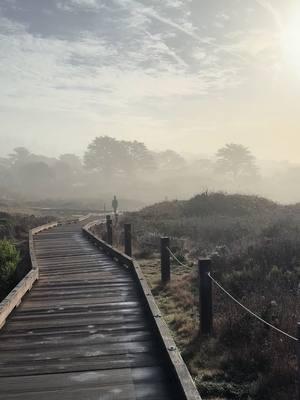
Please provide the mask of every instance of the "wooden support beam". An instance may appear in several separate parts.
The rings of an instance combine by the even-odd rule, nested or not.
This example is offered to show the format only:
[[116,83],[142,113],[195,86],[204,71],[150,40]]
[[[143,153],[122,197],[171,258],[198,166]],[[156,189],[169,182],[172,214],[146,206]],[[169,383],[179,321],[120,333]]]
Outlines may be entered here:
[[300,322],[298,322],[297,327],[297,334],[298,342],[296,343],[297,359],[297,368],[298,366],[297,373],[297,399],[300,400]]
[[130,258],[132,255],[132,239],[131,228],[131,224],[124,224],[124,238],[125,254],[129,256]]
[[110,245],[114,244],[113,243],[113,235],[112,224],[112,220],[110,215],[107,215],[106,218],[107,235],[107,243]]
[[161,281],[163,285],[168,284],[166,283],[170,282],[171,277],[170,268],[170,252],[169,254],[170,239],[167,237],[162,237],[161,240]]

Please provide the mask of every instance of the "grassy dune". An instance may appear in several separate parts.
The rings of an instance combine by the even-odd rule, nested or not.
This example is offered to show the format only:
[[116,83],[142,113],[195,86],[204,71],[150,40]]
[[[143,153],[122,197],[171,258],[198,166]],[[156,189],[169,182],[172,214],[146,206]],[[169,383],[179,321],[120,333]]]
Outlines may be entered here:
[[[131,222],[134,226],[134,254],[140,261],[153,292],[178,344],[201,393],[205,399],[286,400],[296,399],[295,388],[296,365],[295,344],[267,328],[244,312],[216,288],[214,288],[214,319],[215,333],[212,338],[204,339],[199,335],[198,308],[198,285],[196,264],[199,257],[210,256],[213,262],[213,275],[235,296],[251,309],[273,324],[291,334],[295,334],[296,323],[299,318],[298,290],[300,274],[300,214],[298,206],[282,206],[262,198],[247,196],[204,193],[188,201],[165,202],[146,208],[139,212],[123,215],[121,222]],[[174,262],[172,266],[172,282],[166,287],[161,287],[159,265],[159,238],[162,234],[170,236],[172,249],[186,267],[179,266]],[[114,235],[122,244],[122,233]]]

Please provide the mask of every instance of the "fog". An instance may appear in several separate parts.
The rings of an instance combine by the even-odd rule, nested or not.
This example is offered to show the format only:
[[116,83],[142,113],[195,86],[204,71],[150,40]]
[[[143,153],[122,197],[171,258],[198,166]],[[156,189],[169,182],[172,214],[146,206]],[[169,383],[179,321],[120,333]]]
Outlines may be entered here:
[[215,154],[210,157],[197,156],[189,157],[169,149],[159,152],[148,149],[143,143],[135,141],[122,141],[106,136],[99,136],[94,139],[85,150],[83,157],[69,153],[62,154],[58,157],[50,157],[34,153],[23,147],[18,147],[5,157],[0,158],[0,199],[5,202],[26,201],[46,207],[55,207],[61,202],[78,207],[89,207],[96,210],[110,209],[112,196],[117,195],[122,209],[135,209],[154,202],[175,199],[184,199],[204,191],[219,191],[260,195],[282,203],[300,202],[300,187],[294,183],[300,178],[300,166],[286,162],[261,162],[244,146],[237,144],[228,144],[216,150]]
[[[2,0],[0,4],[0,119],[0,197],[6,201],[21,200],[38,201],[47,199],[84,202],[94,207],[108,207],[115,193],[122,201],[123,207],[136,207],[165,199],[186,198],[202,191],[220,191],[256,194],[284,203],[300,202],[300,191],[296,183],[300,174],[299,141],[300,61],[300,8],[297,0],[256,1],[216,0],[162,1],[152,0],[44,0]],[[113,136],[115,141],[98,142],[97,149],[88,148],[96,137]],[[217,151],[233,143],[239,145],[222,152]]]

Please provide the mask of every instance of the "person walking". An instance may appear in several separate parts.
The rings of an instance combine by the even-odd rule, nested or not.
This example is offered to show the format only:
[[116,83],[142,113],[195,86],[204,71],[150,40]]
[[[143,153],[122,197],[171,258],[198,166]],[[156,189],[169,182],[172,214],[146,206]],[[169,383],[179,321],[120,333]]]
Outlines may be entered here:
[[116,197],[116,195],[114,195],[114,197],[112,201],[112,207],[114,212],[115,218],[116,224],[118,220],[118,213],[117,215],[118,205],[118,201]]

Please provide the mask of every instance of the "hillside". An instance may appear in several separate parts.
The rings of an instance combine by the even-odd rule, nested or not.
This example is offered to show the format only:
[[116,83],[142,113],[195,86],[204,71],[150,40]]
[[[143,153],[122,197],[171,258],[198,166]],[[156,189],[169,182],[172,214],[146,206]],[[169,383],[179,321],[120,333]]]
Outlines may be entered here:
[[[198,301],[198,282],[197,261],[199,257],[210,257],[212,261],[212,275],[234,296],[252,310],[276,326],[294,336],[299,314],[298,290],[300,279],[300,205],[283,206],[260,197],[217,193],[203,193],[189,200],[158,203],[135,213],[127,213],[121,221],[133,223],[134,254],[139,260],[159,304],[189,367],[196,380],[200,392],[205,399],[282,400],[295,400],[296,361],[294,344],[273,332],[244,312],[214,286],[215,333],[213,338],[205,340],[199,336],[198,325],[199,306]],[[171,247],[177,258],[187,266],[183,267],[172,261],[172,281],[166,288],[160,284],[159,238],[162,234],[171,237]]]
[[144,217],[158,216],[171,219],[185,217],[201,217],[217,215],[222,216],[240,217],[245,216],[269,213],[282,211],[285,208],[276,203],[261,197],[236,194],[214,193],[209,193],[205,192],[195,196],[189,200],[174,201],[158,203],[143,209],[139,214]]
[[167,235],[180,238],[184,237],[192,241],[195,254],[204,255],[214,250],[216,246],[224,245],[230,248],[247,246],[251,242],[257,240],[266,240],[274,229],[278,234],[285,229],[290,229],[293,225],[297,230],[300,222],[300,209],[298,205],[284,206],[260,197],[243,195],[232,195],[221,193],[204,193],[184,201],[174,201],[158,203],[133,213],[127,213],[125,219],[134,224],[136,234],[141,238],[148,232],[159,235]]

